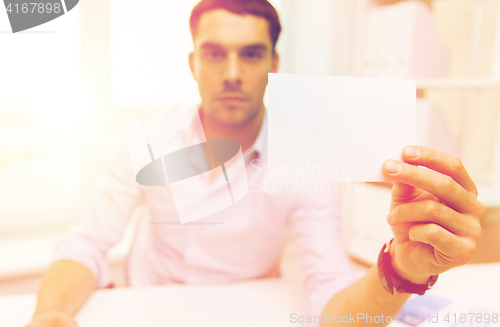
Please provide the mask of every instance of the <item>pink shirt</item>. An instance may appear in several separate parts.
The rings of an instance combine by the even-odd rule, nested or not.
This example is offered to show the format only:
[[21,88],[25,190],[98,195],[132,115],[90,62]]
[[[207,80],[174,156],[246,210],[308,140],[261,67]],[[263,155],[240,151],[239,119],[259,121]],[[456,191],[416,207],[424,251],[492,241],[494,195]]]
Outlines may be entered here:
[[[249,189],[245,197],[229,208],[207,217],[187,224],[180,224],[174,203],[168,186],[160,187],[144,186],[137,183],[132,169],[127,138],[123,140],[112,156],[107,172],[99,184],[91,207],[80,224],[72,228],[70,234],[56,246],[53,259],[67,259],[76,261],[88,267],[96,277],[98,289],[105,287],[111,283],[111,272],[106,260],[107,251],[122,238],[125,227],[133,209],[143,203],[149,211],[138,224],[131,250],[127,257],[126,270],[128,282],[131,286],[143,286],[173,283],[226,283],[244,281],[250,279],[280,276],[279,265],[281,256],[290,234],[294,234],[301,261],[304,282],[302,315],[319,316],[330,299],[339,291],[358,279],[351,266],[342,248],[339,224],[339,202],[334,193],[318,196],[309,196],[300,190],[275,191],[264,179],[264,165],[267,155],[267,115],[254,145],[244,153]],[[162,113],[166,126],[173,127],[169,117],[185,116],[190,123],[194,107],[178,107]],[[201,131],[189,123],[176,126],[175,131],[181,141],[199,137]],[[209,188],[210,192],[217,192],[225,185],[224,176],[219,176]]]

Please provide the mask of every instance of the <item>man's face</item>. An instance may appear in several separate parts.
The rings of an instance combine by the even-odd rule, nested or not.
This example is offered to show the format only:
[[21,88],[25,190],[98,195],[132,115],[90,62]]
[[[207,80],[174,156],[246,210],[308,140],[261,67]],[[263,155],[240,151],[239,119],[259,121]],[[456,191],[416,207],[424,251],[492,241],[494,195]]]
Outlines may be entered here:
[[190,54],[189,61],[192,73],[198,84],[204,114],[222,124],[235,126],[244,124],[257,115],[263,106],[263,98],[268,79],[267,72],[277,72],[278,55],[273,52],[272,43],[269,33],[268,22],[263,18],[251,15],[237,15],[221,9],[205,12],[200,19],[197,32],[194,39],[194,52]]

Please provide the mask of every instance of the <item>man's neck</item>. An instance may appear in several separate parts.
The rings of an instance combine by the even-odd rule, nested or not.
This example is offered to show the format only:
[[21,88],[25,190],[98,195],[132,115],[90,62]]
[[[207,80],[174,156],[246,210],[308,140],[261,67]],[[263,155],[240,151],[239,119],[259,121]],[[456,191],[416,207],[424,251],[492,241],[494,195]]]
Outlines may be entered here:
[[237,141],[241,146],[243,152],[244,152],[253,145],[258,135],[263,122],[265,111],[264,105],[263,105],[256,115],[243,124],[235,126],[223,124],[209,117],[209,115],[204,115],[201,108],[200,115],[206,139],[231,139]]

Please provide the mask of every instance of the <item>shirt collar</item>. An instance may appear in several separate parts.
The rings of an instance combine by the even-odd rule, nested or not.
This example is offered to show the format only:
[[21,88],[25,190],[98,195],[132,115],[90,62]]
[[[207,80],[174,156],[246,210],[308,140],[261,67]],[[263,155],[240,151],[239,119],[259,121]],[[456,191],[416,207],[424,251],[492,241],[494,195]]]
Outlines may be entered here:
[[264,115],[263,121],[259,132],[257,137],[255,141],[251,147],[245,151],[244,155],[245,159],[249,160],[256,159],[264,160],[267,156],[267,147],[268,127],[268,123],[267,110],[265,110]]
[[[196,105],[191,105],[187,107],[186,119],[182,120],[179,125],[179,129],[185,141],[192,140],[196,140],[199,142],[206,142],[206,141],[202,125],[201,124],[201,120],[198,112],[202,104],[194,104]],[[191,142],[187,142],[190,144]]]
[[[253,159],[257,159],[264,160],[267,156],[268,119],[267,109],[265,109],[263,121],[255,142],[243,154],[247,162]],[[195,137],[201,141],[205,139],[202,125],[198,112],[202,103],[190,106],[190,111],[187,117],[187,119],[180,124],[180,130],[184,135],[184,137],[189,138]]]

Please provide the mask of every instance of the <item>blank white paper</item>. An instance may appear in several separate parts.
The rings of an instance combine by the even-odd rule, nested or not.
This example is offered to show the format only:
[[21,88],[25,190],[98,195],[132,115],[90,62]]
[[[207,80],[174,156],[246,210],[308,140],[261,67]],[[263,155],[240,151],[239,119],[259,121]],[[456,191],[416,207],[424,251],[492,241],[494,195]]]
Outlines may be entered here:
[[380,167],[388,159],[401,160],[401,151],[405,145],[417,145],[416,96],[415,80],[408,80],[292,74],[278,74],[270,73],[268,83],[268,107],[269,129],[267,174],[268,180],[285,182],[308,181],[325,182],[336,181],[368,182],[385,181]]

